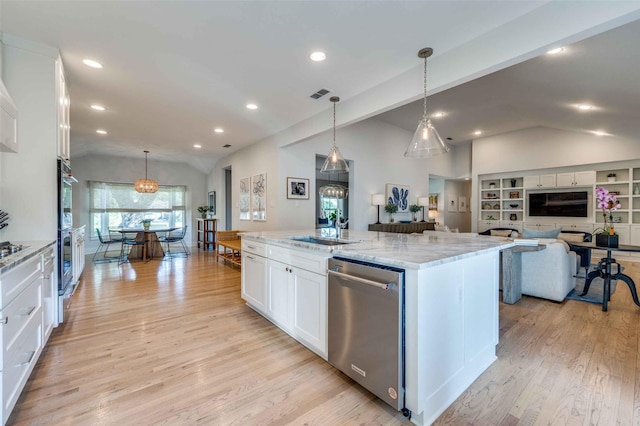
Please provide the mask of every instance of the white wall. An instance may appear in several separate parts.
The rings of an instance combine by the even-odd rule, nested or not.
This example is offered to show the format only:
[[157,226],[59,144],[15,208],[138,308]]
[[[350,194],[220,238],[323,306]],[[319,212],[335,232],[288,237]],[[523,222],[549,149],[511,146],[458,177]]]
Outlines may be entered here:
[[[331,147],[331,132],[327,132],[289,146],[278,148],[275,143],[260,143],[233,154],[220,161],[208,181],[211,186],[209,190],[219,191],[218,202],[224,201],[224,168],[231,166],[233,177],[233,228],[245,230],[310,229],[315,228],[315,199],[317,192],[315,185],[315,154],[327,155]],[[351,160],[349,213],[350,229],[366,230],[368,225],[376,221],[378,211],[370,202],[371,193],[385,193],[385,184],[390,183],[410,186],[410,203],[415,204],[418,196],[428,195],[428,174],[454,178],[466,164],[470,164],[470,149],[464,148],[459,152],[455,148],[447,155],[435,159],[423,160],[407,159],[403,155],[413,133],[374,119],[369,119],[337,130],[336,142],[345,158]],[[239,221],[238,217],[237,192],[239,178],[267,171],[268,197],[267,222]],[[310,178],[310,200],[290,200],[286,198],[286,177]],[[399,220],[411,218],[409,213],[395,217]],[[381,221],[388,222],[388,215],[381,211]],[[217,216],[222,219],[223,211],[221,207]],[[469,175],[471,170],[465,170],[463,174]]]
[[55,75],[55,61],[58,53],[56,49],[10,37],[5,34],[3,52],[3,76],[4,82],[18,110],[18,133],[19,153],[0,153],[0,209],[9,213],[9,226],[0,231],[0,240],[57,240],[57,132],[57,105]]
[[[79,182],[73,186],[73,216],[74,226],[87,225],[88,235],[90,230],[88,181],[101,181],[119,183],[133,183],[138,179],[144,177],[145,169],[144,157],[136,159],[103,155],[88,155],[77,158],[72,158],[71,166],[73,174]],[[206,186],[207,176],[203,173],[184,163],[174,162],[157,161],[150,157],[148,161],[148,177],[157,180],[160,185],[187,185],[187,204],[186,221],[189,231],[185,238],[187,244],[195,244],[196,218],[201,216],[196,210],[198,206],[208,205]],[[98,240],[87,241],[86,252],[93,252],[98,246]]]
[[[471,193],[471,181],[465,181],[445,180],[444,185],[444,208],[442,212],[439,216],[443,218],[442,222],[450,228],[458,228],[460,232],[471,232],[471,212],[469,208],[469,205]],[[459,199],[462,195],[466,198],[467,205],[464,212],[460,212]],[[451,200],[455,200],[456,206],[458,210],[453,212],[448,209]]]

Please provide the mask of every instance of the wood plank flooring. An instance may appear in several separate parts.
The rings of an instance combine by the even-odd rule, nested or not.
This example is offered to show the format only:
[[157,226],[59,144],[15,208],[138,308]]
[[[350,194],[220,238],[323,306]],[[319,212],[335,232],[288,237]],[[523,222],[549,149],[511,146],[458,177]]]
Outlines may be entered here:
[[[74,297],[70,321],[56,328],[7,424],[26,425],[64,424],[81,425],[177,425],[188,424],[227,425],[408,425],[406,419],[244,305],[240,297],[240,271],[216,262],[214,252],[196,252],[190,258],[120,265],[87,263],[80,288]],[[497,350],[498,360],[437,420],[437,425],[640,425],[640,310],[632,302],[627,287],[620,284],[605,314],[598,305],[568,300],[562,304],[526,297],[515,305],[500,305],[500,342]],[[627,264],[627,272],[640,284],[640,265]]]

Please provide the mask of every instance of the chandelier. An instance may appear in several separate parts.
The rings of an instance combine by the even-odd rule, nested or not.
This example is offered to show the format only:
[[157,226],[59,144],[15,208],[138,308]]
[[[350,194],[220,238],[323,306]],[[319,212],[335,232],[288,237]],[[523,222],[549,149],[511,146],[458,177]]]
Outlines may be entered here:
[[134,187],[137,192],[142,193],[154,193],[158,191],[158,182],[152,179],[148,179],[147,174],[147,156],[149,151],[145,150],[145,179],[139,179],[135,182]]

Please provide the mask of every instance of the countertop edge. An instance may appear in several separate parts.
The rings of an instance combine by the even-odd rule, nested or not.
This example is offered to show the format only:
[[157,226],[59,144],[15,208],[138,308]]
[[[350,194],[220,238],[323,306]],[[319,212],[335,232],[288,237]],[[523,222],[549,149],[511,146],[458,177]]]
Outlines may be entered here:
[[[46,240],[42,241],[18,241],[13,244],[20,244],[31,247],[30,248],[12,255],[4,259],[0,259],[0,274],[6,273],[23,263],[40,254],[52,245],[56,244],[57,240]],[[9,263],[4,264],[3,260],[7,261]]]

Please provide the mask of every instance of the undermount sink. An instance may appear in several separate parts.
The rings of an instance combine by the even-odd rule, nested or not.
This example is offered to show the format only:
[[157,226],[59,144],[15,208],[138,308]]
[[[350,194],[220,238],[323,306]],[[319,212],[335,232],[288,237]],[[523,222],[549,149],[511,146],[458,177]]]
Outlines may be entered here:
[[309,243],[325,245],[330,246],[348,244],[355,243],[359,241],[355,241],[327,238],[322,238],[311,236],[300,236],[298,237],[294,237],[290,238],[291,240]]

